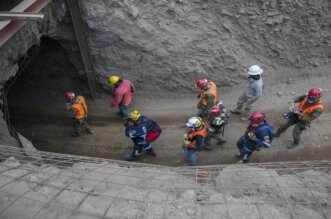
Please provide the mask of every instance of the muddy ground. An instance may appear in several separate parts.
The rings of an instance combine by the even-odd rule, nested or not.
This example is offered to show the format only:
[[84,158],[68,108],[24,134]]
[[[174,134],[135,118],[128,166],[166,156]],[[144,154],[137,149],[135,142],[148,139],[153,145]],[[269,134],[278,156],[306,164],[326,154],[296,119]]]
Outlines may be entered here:
[[[50,41],[47,48],[40,47],[39,54],[17,80],[9,92],[9,98],[11,117],[13,123],[18,131],[32,141],[39,150],[116,159],[123,159],[124,155],[132,151],[132,142],[124,136],[123,122],[118,114],[118,110],[109,107],[111,96],[108,92],[104,92],[101,99],[93,100],[88,100],[90,111],[88,120],[95,132],[92,136],[84,133],[79,139],[71,137],[71,121],[66,112],[62,94],[69,89],[88,97],[88,91],[85,81],[78,74],[66,58],[65,52],[55,41]],[[289,151],[285,146],[291,142],[291,128],[280,138],[274,140],[272,148],[254,153],[252,162],[258,162],[327,159],[331,159],[330,102],[330,88],[331,76],[317,76],[313,78],[304,77],[281,79],[273,76],[272,72],[267,72],[264,77],[266,84],[263,97],[255,108],[266,113],[268,121],[276,128],[283,122],[282,115],[288,108],[287,104],[289,97],[302,94],[312,87],[320,87],[324,89],[325,94],[323,98],[326,108],[325,113],[302,135],[302,145]],[[130,108],[139,110],[145,115],[157,121],[163,129],[162,135],[153,145],[158,156],[154,158],[144,155],[137,161],[142,162],[176,166],[185,165],[184,154],[180,147],[185,128],[184,123],[186,119],[195,114],[197,101],[195,92],[146,92],[143,87],[137,84],[137,90]],[[243,133],[248,123],[241,121],[239,116],[233,114],[224,132],[228,142],[221,146],[216,145],[213,151],[203,151],[198,154],[199,165],[205,165],[227,163],[234,163],[238,160],[235,156],[238,152],[236,146],[236,141]],[[234,107],[237,99],[244,87],[244,78],[241,84],[231,88],[219,87],[219,97],[229,109]],[[327,68],[320,68],[320,72],[327,72]]]

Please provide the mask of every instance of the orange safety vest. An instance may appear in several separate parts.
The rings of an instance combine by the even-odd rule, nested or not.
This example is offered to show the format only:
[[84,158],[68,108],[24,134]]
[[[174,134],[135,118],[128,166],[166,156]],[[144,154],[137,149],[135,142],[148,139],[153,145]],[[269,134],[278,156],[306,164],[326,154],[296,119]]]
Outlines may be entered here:
[[207,90],[200,92],[200,104],[203,105],[207,105],[207,101],[205,97],[208,94],[212,94],[214,99],[213,100],[214,104],[216,103],[217,93],[217,88],[215,83],[213,82],[209,82],[210,85],[211,83],[211,88],[210,88]]
[[305,115],[309,115],[316,109],[322,109],[322,110],[324,109],[322,101],[320,101],[316,103],[312,104],[308,104],[307,101],[307,97],[302,101],[300,102],[298,106],[299,110],[301,110]]
[[189,129],[186,133],[187,139],[184,140],[184,147],[186,148],[190,148],[192,149],[196,147],[196,141],[193,140],[194,137],[198,135],[205,137],[207,133],[207,127],[204,122],[202,122],[202,126],[203,126],[201,130]]
[[87,106],[85,100],[83,96],[77,96],[75,103],[74,102],[71,106],[76,112],[74,116],[77,119],[81,119],[85,117],[87,113]]

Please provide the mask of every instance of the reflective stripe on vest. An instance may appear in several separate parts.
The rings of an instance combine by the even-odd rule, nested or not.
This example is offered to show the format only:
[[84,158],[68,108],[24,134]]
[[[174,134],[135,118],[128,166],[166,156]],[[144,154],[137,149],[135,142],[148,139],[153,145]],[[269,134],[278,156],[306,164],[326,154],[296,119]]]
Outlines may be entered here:
[[76,110],[75,116],[73,116],[77,119],[81,119],[84,118],[87,113],[87,106],[85,100],[83,96],[77,96],[77,99],[75,103],[70,106]]
[[207,105],[207,101],[205,97],[208,94],[212,94],[213,96],[213,100],[214,104],[216,103],[217,93],[217,88],[215,83],[213,82],[209,82],[209,83],[211,86],[211,88],[207,90],[201,92],[200,95],[200,104],[205,105]]
[[196,146],[196,141],[194,140],[192,140],[195,136],[200,135],[203,137],[205,137],[207,132],[207,126],[202,121],[202,126],[204,127],[200,130],[195,130],[195,128],[192,132],[192,130],[188,130],[186,133],[187,139],[184,139],[184,146],[185,148],[189,148],[194,149]]
[[311,104],[307,104],[307,97],[302,101],[300,102],[298,106],[299,110],[301,110],[305,115],[309,115],[316,109],[322,109],[322,110],[324,109],[322,101],[316,102],[318,103]]

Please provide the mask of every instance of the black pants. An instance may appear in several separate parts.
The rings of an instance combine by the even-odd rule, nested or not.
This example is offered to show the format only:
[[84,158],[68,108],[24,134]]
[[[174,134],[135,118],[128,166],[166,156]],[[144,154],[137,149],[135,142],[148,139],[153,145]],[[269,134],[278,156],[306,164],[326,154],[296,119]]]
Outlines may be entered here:
[[80,119],[74,118],[73,116],[73,125],[74,133],[76,134],[80,134],[82,128],[87,129],[85,130],[90,130],[90,128],[86,120],[86,118]]

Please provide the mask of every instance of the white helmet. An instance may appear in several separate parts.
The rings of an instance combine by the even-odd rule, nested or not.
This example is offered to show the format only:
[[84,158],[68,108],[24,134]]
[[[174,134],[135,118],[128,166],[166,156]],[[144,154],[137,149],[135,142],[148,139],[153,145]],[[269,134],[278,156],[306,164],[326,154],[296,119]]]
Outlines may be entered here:
[[252,67],[251,65],[247,71],[248,74],[251,75],[259,75],[263,73],[263,70],[260,66],[256,65],[252,65]]
[[192,117],[186,122],[186,126],[190,128],[193,128],[191,127],[195,128],[200,127],[202,123],[202,119],[199,117]]

